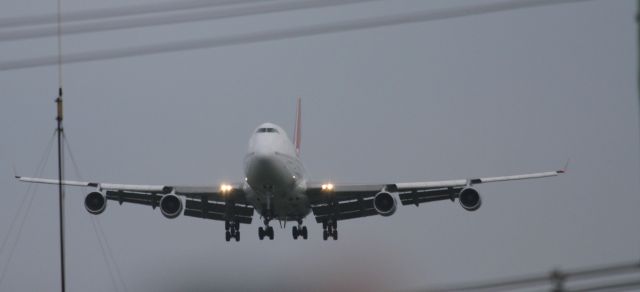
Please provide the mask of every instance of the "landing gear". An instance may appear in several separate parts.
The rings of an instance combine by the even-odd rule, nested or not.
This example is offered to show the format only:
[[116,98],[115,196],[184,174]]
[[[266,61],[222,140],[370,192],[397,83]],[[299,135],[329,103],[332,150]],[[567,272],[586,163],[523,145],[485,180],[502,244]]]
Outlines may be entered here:
[[338,240],[337,222],[336,220],[332,220],[328,221],[324,220],[322,224],[323,226],[323,240],[327,240],[330,236],[334,239],[332,240]]
[[265,220],[265,227],[259,227],[258,233],[259,235],[259,239],[262,240],[265,238],[263,237],[267,237],[271,240],[273,240],[274,236],[274,232],[273,227],[272,227],[268,225],[269,221],[267,220]]
[[302,220],[298,220],[298,226],[293,226],[292,231],[293,239],[296,240],[297,240],[300,235],[305,241],[308,237],[307,227],[306,226],[302,226]]
[[232,221],[226,220],[225,223],[225,231],[226,229],[225,235],[225,239],[227,242],[231,240],[231,238],[235,238],[235,239],[237,243],[240,239],[240,232],[239,230],[240,224],[238,220]]

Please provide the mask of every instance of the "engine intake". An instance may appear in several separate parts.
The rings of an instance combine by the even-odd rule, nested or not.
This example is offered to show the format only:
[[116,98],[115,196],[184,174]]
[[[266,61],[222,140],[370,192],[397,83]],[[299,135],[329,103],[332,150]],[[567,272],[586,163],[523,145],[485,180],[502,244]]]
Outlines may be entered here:
[[460,192],[458,197],[461,207],[468,211],[475,211],[480,208],[482,203],[481,198],[477,190],[470,188],[465,188]]
[[394,214],[396,210],[397,204],[395,198],[389,193],[385,192],[381,192],[376,194],[373,200],[373,204],[374,208],[380,215],[385,216],[390,216]]
[[171,194],[163,196],[160,200],[160,205],[161,213],[167,218],[172,219],[178,217],[182,211],[183,207],[182,200],[178,196]]
[[90,213],[94,215],[97,215],[103,213],[106,208],[107,202],[106,196],[99,192],[91,192],[85,197],[85,201],[84,203],[86,210]]

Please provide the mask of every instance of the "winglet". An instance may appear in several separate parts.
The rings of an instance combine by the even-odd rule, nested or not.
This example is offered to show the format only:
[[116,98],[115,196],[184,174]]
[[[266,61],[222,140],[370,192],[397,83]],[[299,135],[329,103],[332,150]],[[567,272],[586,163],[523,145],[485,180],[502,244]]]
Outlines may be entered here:
[[301,136],[302,132],[301,125],[301,99],[302,98],[298,97],[297,102],[296,120],[295,124],[294,135],[294,141],[296,152],[299,156],[300,153],[301,143]]
[[567,172],[568,171],[568,167],[570,162],[570,158],[569,160],[568,158],[563,168],[557,171],[558,174],[563,174]]

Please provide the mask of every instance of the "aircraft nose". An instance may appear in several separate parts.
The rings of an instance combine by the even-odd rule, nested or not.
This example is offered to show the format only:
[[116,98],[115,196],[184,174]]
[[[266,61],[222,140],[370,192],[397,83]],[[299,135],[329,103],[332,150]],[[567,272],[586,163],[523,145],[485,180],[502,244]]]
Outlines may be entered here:
[[266,153],[254,153],[254,154],[249,163],[250,169],[251,174],[263,173],[267,173],[272,171],[275,165],[273,160],[271,156]]

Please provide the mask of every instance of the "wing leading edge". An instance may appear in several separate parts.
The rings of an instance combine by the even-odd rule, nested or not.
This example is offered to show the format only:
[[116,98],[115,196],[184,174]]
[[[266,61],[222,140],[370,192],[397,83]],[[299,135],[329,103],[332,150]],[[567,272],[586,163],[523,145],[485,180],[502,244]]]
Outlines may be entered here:
[[336,221],[379,215],[374,206],[374,199],[377,194],[382,192],[397,193],[402,205],[408,205],[413,204],[417,206],[422,203],[444,200],[454,200],[459,197],[461,191],[474,185],[486,183],[552,177],[565,173],[566,167],[560,170],[505,176],[449,180],[380,184],[358,185],[333,185],[329,188],[322,184],[313,184],[308,187],[307,192],[311,202],[313,212],[317,222],[325,222],[330,219]]
[[[184,215],[188,216],[223,221],[240,221],[238,223],[251,224],[254,208],[247,202],[245,194],[238,184],[227,185],[228,189],[223,191],[219,188],[211,186],[182,186],[121,184],[94,182],[88,182],[68,180],[62,180],[63,185],[81,187],[92,187],[103,193],[107,200],[116,201],[120,204],[127,203],[150,206],[154,209],[159,206],[163,196],[172,194],[184,197]],[[17,179],[23,182],[46,184],[59,184],[57,179],[36,178],[16,176]]]

